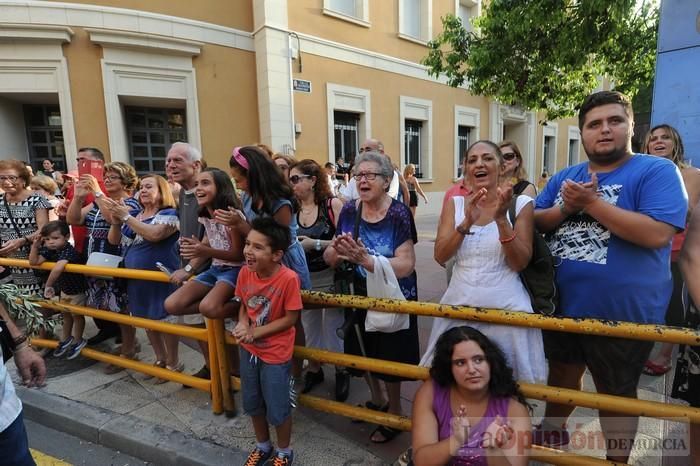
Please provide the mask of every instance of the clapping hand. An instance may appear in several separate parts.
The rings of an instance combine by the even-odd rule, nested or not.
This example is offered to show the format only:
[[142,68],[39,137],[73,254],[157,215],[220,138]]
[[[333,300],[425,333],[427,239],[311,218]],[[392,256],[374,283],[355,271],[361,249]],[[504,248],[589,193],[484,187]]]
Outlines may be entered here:
[[185,237],[180,238],[180,254],[184,259],[189,260],[196,258],[205,256],[204,244],[200,241],[193,235],[189,238]]
[[598,182],[596,173],[591,173],[591,181],[583,183],[566,179],[562,184],[561,191],[562,199],[567,210],[575,211],[579,211],[584,209],[598,198]]
[[214,219],[217,223],[225,225],[231,227],[237,227],[246,221],[245,214],[241,211],[233,207],[229,207],[228,210],[218,209],[214,211]]
[[461,225],[467,230],[478,220],[481,214],[481,209],[479,206],[479,202],[487,195],[487,188],[482,188],[477,191],[464,196],[464,220]]
[[253,336],[254,328],[247,323],[242,322],[238,322],[231,334],[240,342],[249,344],[254,342],[254,338],[254,334]]
[[457,414],[451,420],[451,428],[452,434],[450,438],[450,450],[453,455],[457,453],[460,448],[466,443],[469,437],[470,429],[470,423],[466,411],[466,406],[461,404]]
[[510,440],[513,437],[514,431],[509,422],[505,422],[501,416],[497,415],[496,417],[486,429],[484,433],[482,445],[485,448],[503,448]]
[[512,183],[508,183],[501,187],[497,187],[497,194],[498,202],[494,218],[502,218],[506,216],[511,203],[512,202],[513,194]]
[[339,258],[355,264],[365,266],[369,258],[369,254],[361,239],[355,240],[350,233],[345,233],[334,238],[332,246],[336,251]]
[[123,201],[117,202],[111,199],[104,199],[109,209],[110,214],[111,214],[113,219],[120,222],[124,218],[129,215],[129,207],[125,205]]

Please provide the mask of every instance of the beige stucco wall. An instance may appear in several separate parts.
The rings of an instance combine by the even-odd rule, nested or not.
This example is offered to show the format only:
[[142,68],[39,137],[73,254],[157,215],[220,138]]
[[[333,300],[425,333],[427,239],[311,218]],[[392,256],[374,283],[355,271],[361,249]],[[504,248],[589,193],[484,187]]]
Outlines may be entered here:
[[[196,75],[197,93],[202,149],[207,160],[211,165],[226,168],[232,146],[256,142],[259,137],[255,67],[255,56],[253,52],[207,44],[202,47],[201,54],[192,60]],[[63,46],[65,56],[68,62],[73,112],[78,146],[96,146],[103,150],[106,156],[110,158],[101,63],[102,48],[90,41],[87,32],[81,28],[73,27],[75,34],[71,42]]]
[[[89,146],[96,147],[102,150],[109,159],[109,146],[101,68],[102,49],[90,41],[87,32],[81,28],[71,27],[75,34],[70,43],[64,44],[63,50],[68,66],[71,98],[77,146],[82,147]],[[77,154],[66,154],[67,160]]]
[[186,18],[220,25],[247,31],[252,31],[253,25],[252,0],[199,0],[195,1],[179,0],[77,0],[72,0],[68,3],[95,5],[144,11]]
[[255,54],[251,52],[206,44],[201,53],[193,62],[196,73],[202,148],[204,156],[209,164],[223,169],[227,168],[232,148],[237,145],[245,145],[259,141],[259,132],[255,64]]
[[294,92],[295,112],[295,121],[302,124],[303,132],[297,139],[297,158],[309,157],[325,163],[333,152],[328,145],[328,128],[326,84],[330,83],[366,89],[370,91],[371,107],[371,134],[384,142],[385,150],[397,164],[400,160],[400,105],[399,99],[401,95],[432,101],[433,109],[433,183],[424,183],[425,191],[444,191],[453,181],[453,167],[455,138],[454,105],[462,105],[480,109],[480,138],[488,137],[488,116],[489,106],[486,99],[472,96],[463,89],[455,89],[444,85],[306,54],[304,58],[304,73],[294,73],[295,78],[310,80],[312,84],[312,94]]
[[[369,0],[369,16],[370,28],[364,27],[323,13],[323,0],[295,0],[288,5],[290,29],[344,44],[400,58],[418,63],[427,53],[427,48],[423,45],[407,40],[398,37],[399,28],[398,15],[398,0]],[[448,13],[454,14],[454,0],[432,0],[432,36],[434,37],[442,30],[440,17]]]

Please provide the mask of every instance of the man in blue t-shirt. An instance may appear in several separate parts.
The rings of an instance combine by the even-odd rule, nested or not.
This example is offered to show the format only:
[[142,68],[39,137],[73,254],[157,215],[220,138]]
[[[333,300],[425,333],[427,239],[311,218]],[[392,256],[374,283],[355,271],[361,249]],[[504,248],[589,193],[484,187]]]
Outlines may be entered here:
[[[629,99],[619,92],[604,91],[589,95],[578,113],[584,149],[590,161],[563,170],[553,176],[537,199],[535,217],[538,229],[545,233],[552,253],[562,261],[555,271],[563,316],[625,321],[639,323],[662,323],[671,293],[670,250],[672,235],[684,228],[687,209],[687,197],[679,171],[672,162],[663,158],[631,153],[631,138],[633,130],[632,109]],[[542,332],[550,369],[548,385],[581,390],[583,372],[588,367],[598,392],[635,398],[639,377],[654,342],[558,332]],[[601,427],[608,443],[608,458],[626,463],[637,428],[637,418],[600,410]],[[575,407],[548,403],[541,428],[535,435],[535,442],[556,447],[569,443],[566,422]]]

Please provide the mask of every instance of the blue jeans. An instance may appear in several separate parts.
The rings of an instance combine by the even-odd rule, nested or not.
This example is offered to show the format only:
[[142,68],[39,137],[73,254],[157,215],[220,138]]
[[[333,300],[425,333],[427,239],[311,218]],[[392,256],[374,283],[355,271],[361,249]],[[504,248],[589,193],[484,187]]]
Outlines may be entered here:
[[13,423],[0,433],[0,463],[15,466],[36,466],[29,450],[27,435],[23,421],[23,416],[21,412]]
[[242,393],[242,402],[244,411],[250,416],[265,416],[269,425],[280,426],[291,414],[290,391],[290,380],[291,360],[281,364],[269,364],[254,356],[240,345],[240,373]]

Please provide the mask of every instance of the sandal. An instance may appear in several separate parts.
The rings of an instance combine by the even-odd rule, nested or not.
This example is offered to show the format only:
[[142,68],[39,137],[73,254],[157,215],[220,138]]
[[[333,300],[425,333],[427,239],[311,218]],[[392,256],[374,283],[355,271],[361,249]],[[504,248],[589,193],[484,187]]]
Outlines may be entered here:
[[[372,433],[370,436],[370,440],[372,443],[379,444],[388,443],[401,433],[403,431],[382,425],[379,425]],[[376,433],[381,434],[383,438],[380,440],[375,440],[374,437]]]
[[[389,404],[388,402],[381,406],[376,405],[371,400],[365,402],[363,407],[362,403],[355,406],[362,408],[365,408],[376,411],[384,412],[384,413],[388,412]],[[359,419],[351,419],[351,423],[365,423],[366,421]]]
[[672,364],[664,365],[657,364],[651,361],[647,360],[642,371],[644,374],[652,376],[660,376],[665,374],[672,368]]
[[[184,363],[180,362],[174,366],[169,366],[171,365],[164,364],[164,367],[169,370],[175,372],[183,372],[184,368]],[[163,384],[169,381],[169,380],[158,378],[155,382],[155,384]]]

